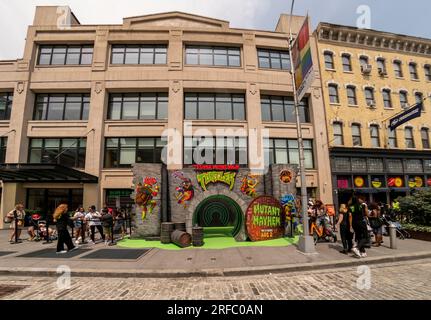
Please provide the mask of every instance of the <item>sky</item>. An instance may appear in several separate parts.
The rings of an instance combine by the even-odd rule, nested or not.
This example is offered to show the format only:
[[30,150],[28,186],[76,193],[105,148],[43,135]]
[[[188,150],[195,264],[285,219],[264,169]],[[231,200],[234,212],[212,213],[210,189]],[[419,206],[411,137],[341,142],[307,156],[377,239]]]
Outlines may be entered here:
[[[0,60],[22,58],[25,41],[27,26],[32,24],[36,5],[69,5],[81,24],[121,24],[123,17],[142,15],[170,11],[182,11],[230,21],[231,27],[274,31],[280,13],[290,13],[291,0],[64,0],[60,1],[50,0],[0,0]],[[422,37],[431,38],[431,23],[429,16],[431,9],[431,1],[425,0],[296,0],[294,14],[301,15],[309,14],[314,27],[320,22],[328,22],[338,24],[356,26],[358,17],[357,8],[362,5],[368,5],[371,11],[371,29]]]

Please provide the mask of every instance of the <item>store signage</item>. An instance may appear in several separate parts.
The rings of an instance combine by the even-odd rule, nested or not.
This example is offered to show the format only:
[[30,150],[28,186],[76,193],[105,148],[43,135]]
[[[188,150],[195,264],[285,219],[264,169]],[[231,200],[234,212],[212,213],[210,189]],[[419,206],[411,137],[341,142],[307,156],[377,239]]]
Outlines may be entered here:
[[418,176],[414,177],[409,178],[409,187],[412,188],[419,188],[423,187],[424,183],[423,178]]
[[134,190],[125,189],[123,190],[107,190],[107,196],[108,198],[123,197],[130,197],[130,196],[133,191]]
[[197,174],[197,180],[200,185],[204,191],[207,191],[207,186],[212,183],[222,183],[228,185],[230,190],[233,190],[235,183],[237,172],[212,171],[208,171],[210,172],[205,172]]
[[390,119],[390,122],[389,127],[391,131],[395,130],[396,128],[405,123],[411,120],[421,116],[421,114],[423,107],[423,102],[422,102],[415,105],[404,112]]
[[205,165],[201,164],[203,165],[193,165],[193,169],[194,168],[198,171],[237,171],[241,168],[240,167],[239,165]]
[[392,177],[388,179],[388,187],[396,187],[398,188],[403,187],[404,183],[403,184],[403,179],[400,177]]
[[337,183],[337,187],[340,189],[347,189],[349,186],[349,180],[345,178],[338,178]]
[[382,180],[379,178],[373,178],[371,183],[374,188],[381,188],[383,184]]
[[363,177],[359,176],[357,177],[355,177],[354,182],[355,186],[359,188],[360,188],[364,187],[365,183],[365,181]]
[[428,186],[431,187],[431,178],[428,178],[427,183]]
[[248,235],[251,241],[260,241],[281,238],[284,236],[285,226],[285,215],[283,214],[283,210],[280,203],[276,198],[269,196],[261,196],[252,201],[247,210],[246,215],[246,226]]

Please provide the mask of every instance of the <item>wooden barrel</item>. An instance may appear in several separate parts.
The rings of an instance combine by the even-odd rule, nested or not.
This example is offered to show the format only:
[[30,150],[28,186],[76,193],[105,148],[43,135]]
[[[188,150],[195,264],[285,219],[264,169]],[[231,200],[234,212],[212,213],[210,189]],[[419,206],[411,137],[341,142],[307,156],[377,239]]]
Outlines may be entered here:
[[188,247],[190,246],[192,241],[191,236],[191,235],[185,232],[177,230],[175,230],[171,235],[171,241],[175,244],[182,248]]
[[186,223],[175,223],[175,230],[180,230],[178,231],[186,232]]
[[203,228],[201,227],[193,227],[192,232],[192,242],[194,247],[202,247],[204,244],[204,235]]
[[167,244],[171,243],[171,233],[174,231],[175,225],[174,223],[167,222],[169,223],[162,223],[161,228],[161,243],[163,244]]

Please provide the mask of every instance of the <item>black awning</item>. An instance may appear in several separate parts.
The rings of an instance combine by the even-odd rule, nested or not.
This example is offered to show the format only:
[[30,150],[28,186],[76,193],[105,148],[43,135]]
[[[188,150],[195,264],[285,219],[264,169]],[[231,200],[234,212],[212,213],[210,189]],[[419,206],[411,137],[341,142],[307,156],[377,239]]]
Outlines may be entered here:
[[53,183],[98,183],[98,177],[86,173],[75,169],[53,164],[0,164],[0,180],[6,183],[42,183],[46,182]]

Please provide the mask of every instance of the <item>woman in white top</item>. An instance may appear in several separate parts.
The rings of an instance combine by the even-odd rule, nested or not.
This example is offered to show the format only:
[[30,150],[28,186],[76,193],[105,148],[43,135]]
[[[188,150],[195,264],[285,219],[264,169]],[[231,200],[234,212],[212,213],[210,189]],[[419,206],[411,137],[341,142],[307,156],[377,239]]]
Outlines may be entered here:
[[90,227],[91,234],[90,237],[94,244],[95,240],[95,233],[96,227],[99,232],[101,236],[102,239],[105,240],[105,236],[103,232],[103,228],[102,227],[100,217],[101,219],[101,215],[100,213],[96,211],[96,207],[92,205],[89,209],[89,211],[86,216],[85,219],[88,223]]

